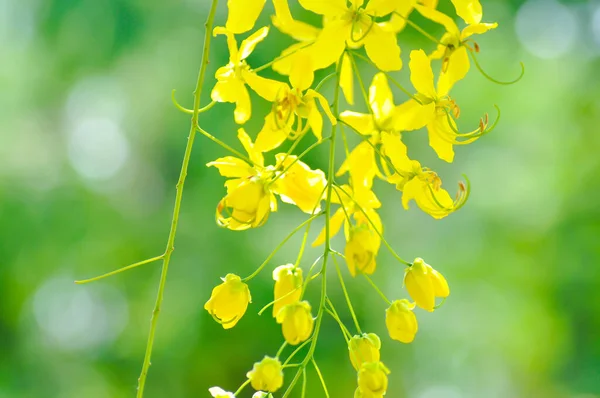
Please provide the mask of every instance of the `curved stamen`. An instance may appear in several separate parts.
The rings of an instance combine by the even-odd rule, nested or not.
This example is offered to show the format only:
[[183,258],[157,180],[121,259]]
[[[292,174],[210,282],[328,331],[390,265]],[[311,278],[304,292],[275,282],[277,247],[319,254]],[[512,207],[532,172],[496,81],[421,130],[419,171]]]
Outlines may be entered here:
[[494,78],[484,71],[478,61],[475,55],[475,51],[469,47],[467,47],[476,67],[483,76],[490,81],[500,85],[511,85],[518,82],[523,78],[525,71],[525,67],[523,62],[520,62],[521,70],[520,75],[515,79],[511,81],[501,81]]

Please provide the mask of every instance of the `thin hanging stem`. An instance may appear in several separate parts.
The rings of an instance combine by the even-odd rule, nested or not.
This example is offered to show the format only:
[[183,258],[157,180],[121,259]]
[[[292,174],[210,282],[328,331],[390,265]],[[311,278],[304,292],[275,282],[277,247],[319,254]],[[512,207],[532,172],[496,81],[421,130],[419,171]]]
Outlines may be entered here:
[[279,243],[277,247],[272,251],[264,262],[250,275],[241,280],[246,283],[252,279],[261,272],[261,271],[268,263],[272,258],[291,237],[306,225],[316,218],[324,214],[324,211],[314,215],[309,218],[299,225]]
[[247,379],[238,389],[234,394],[234,396],[236,396],[241,393],[246,386],[250,383],[250,379]]
[[[173,103],[176,107],[177,108],[184,113],[192,115],[194,114],[194,110],[188,109],[179,104],[175,97],[176,90],[174,89],[173,89],[171,94],[171,98]],[[210,109],[218,102],[215,101],[211,101],[210,103],[203,107],[198,109],[198,113],[202,113],[209,110]]]
[[191,119],[191,125],[182,163],[179,179],[176,185],[176,194],[171,225],[163,260],[162,268],[155,305],[152,314],[146,349],[140,376],[138,380],[137,394],[137,398],[143,398],[145,384],[151,360],[153,346],[159,315],[161,310],[169,264],[174,247],[184,186],[198,122],[198,111],[200,104],[201,93],[206,70],[209,60],[210,43],[212,37],[211,33],[217,7],[218,0],[212,0],[212,2],[205,26],[205,34],[201,64],[194,93],[194,112]]
[[196,125],[196,130],[207,138],[214,142],[225,149],[252,165],[256,167],[257,165],[247,156],[236,150],[227,144],[212,135],[203,129],[198,125]]
[[332,256],[336,269],[342,290],[344,295],[350,312],[354,322],[356,328],[359,334],[362,334],[361,328],[360,328],[357,317],[355,313],[343,278],[340,267],[335,256]]
[[83,284],[92,282],[126,271],[137,267],[146,264],[160,260],[164,259],[164,254],[151,258],[129,265],[110,272],[106,273],[102,275],[87,279],[81,280],[76,280],[75,283],[78,284]]
[[434,42],[440,45],[444,45],[441,41],[437,39],[422,28],[413,22],[411,21],[406,17],[395,11],[394,10],[394,14],[405,20],[407,24],[411,26],[425,37]]
[[391,305],[392,303],[372,280],[368,275],[364,274],[362,274],[369,283],[383,299],[388,305]]
[[516,83],[522,79],[524,75],[525,71],[525,67],[523,62],[520,62],[521,70],[520,75],[512,81],[501,81],[496,79],[492,77],[487,73],[485,72],[479,63],[476,56],[475,56],[474,52],[471,48],[467,47],[469,53],[474,62],[476,67],[481,74],[487,79],[494,83],[501,85],[511,85]]
[[267,63],[260,66],[251,70],[256,73],[257,73],[266,69],[270,67],[275,63],[295,54],[301,50],[304,49],[312,44],[313,44],[312,40],[311,42],[307,42],[306,45],[304,45],[288,53],[279,56]]
[[326,398],[329,398],[330,396],[328,392],[328,390],[322,374],[314,358],[315,357],[311,357],[311,360],[314,367],[321,382],[323,389],[325,393]]

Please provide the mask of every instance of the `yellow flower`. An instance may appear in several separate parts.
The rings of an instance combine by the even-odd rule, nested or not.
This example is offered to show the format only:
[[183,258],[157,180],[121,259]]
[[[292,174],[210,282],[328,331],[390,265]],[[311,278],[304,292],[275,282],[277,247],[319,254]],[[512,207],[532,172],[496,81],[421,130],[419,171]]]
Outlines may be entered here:
[[219,387],[214,386],[216,387],[213,387],[209,388],[209,392],[213,398],[235,398],[235,396],[233,393],[226,391]]
[[249,378],[252,386],[255,390],[262,390],[270,392],[274,392],[283,386],[283,374],[281,362],[276,358],[266,356],[259,362],[255,363],[252,370],[248,372],[246,376]]
[[308,339],[313,331],[314,321],[311,312],[311,306],[307,301],[303,301],[285,305],[278,313],[276,319],[277,323],[282,324],[282,332],[286,342],[292,345],[296,345]]
[[395,340],[405,343],[410,343],[413,341],[418,329],[417,319],[412,310],[413,310],[416,305],[404,299],[394,301],[386,311],[386,324],[390,337]]
[[213,31],[215,35],[222,34],[227,37],[227,43],[230,55],[228,64],[218,69],[215,74],[218,81],[211,92],[212,100],[218,102],[229,102],[237,104],[233,115],[237,124],[244,124],[251,117],[251,103],[246,84],[252,88],[257,94],[268,101],[273,102],[277,94],[286,84],[261,77],[251,70],[245,60],[253,51],[256,45],[266,37],[269,31],[269,27],[263,27],[242,41],[239,50],[233,33],[222,27],[216,27]]
[[275,282],[274,293],[273,316],[276,317],[280,309],[289,304],[299,301],[302,291],[303,278],[302,273],[302,269],[291,264],[277,266],[273,272],[273,278]]
[[362,364],[358,372],[358,394],[354,395],[363,398],[381,398],[386,394],[388,383],[388,379],[387,375],[390,373],[386,366],[381,362],[367,362]]
[[[238,129],[238,137],[254,165],[249,164],[244,160],[231,156],[223,157],[207,164],[207,166],[215,166],[222,176],[233,178],[226,181],[227,195],[218,203],[216,215],[218,224],[231,230],[242,230],[263,225],[266,221],[271,211],[276,211],[277,205],[275,196],[268,187],[268,182],[274,177],[274,167],[264,167],[264,159],[260,151],[256,150],[250,138],[244,129]],[[225,210],[228,215],[222,215]]]
[[366,114],[350,111],[345,111],[340,114],[340,119],[362,135],[370,137],[368,142],[363,142],[356,147],[342,165],[336,175],[340,175],[349,171],[353,186],[362,185],[370,188],[374,177],[380,174],[377,165],[373,147],[381,144],[381,152],[390,159],[391,163],[397,168],[405,169],[409,163],[406,146],[402,143],[399,131],[402,125],[398,123],[404,119],[399,119],[398,111],[399,107],[394,104],[394,98],[384,73],[378,73],[374,77],[369,90],[369,101],[370,113]]
[[289,61],[278,65],[274,65],[274,69],[283,74],[295,75],[294,80],[312,83],[314,71],[325,68],[337,62],[341,57],[346,48],[359,48],[364,46],[368,57],[383,71],[401,70],[402,64],[396,33],[385,28],[384,23],[375,22],[374,18],[384,17],[394,11],[397,2],[392,0],[370,0],[365,7],[363,0],[353,0],[348,7],[346,0],[299,0],[301,6],[324,17],[324,25],[322,30],[313,38],[294,48],[300,55],[296,58],[303,61],[303,65],[294,65]]
[[306,128],[310,127],[317,140],[322,140],[323,118],[317,107],[315,99],[319,101],[324,111],[331,123],[335,125],[337,121],[331,112],[327,100],[322,95],[313,90],[309,89],[303,94],[301,90],[297,88],[291,88],[287,85],[282,85],[273,103],[272,110],[265,118],[265,122],[262,129],[259,133],[256,140],[256,147],[263,152],[269,151],[278,147],[284,142],[286,138],[294,139],[304,134],[305,130],[302,123],[306,123]]
[[244,314],[251,300],[250,292],[248,286],[241,279],[238,275],[232,274],[227,274],[225,278],[222,278],[223,283],[215,287],[212,291],[211,298],[205,303],[204,307],[218,323],[222,325],[224,329],[229,329],[234,327]]
[[256,391],[252,396],[252,398],[273,398],[273,395],[262,391]]
[[376,257],[380,244],[380,238],[375,231],[365,225],[350,229],[350,238],[347,240],[345,248],[345,257],[350,273],[354,277],[358,273],[362,273],[370,275],[374,273],[376,268]]
[[438,175],[433,171],[422,167],[418,161],[413,160],[411,163],[411,170],[400,171],[400,175],[396,174],[388,178],[389,182],[395,183],[398,190],[402,191],[402,204],[405,209],[409,209],[409,202],[414,199],[420,209],[434,218],[439,219],[443,218],[462,207],[468,198],[469,192],[462,182],[459,183],[459,190],[454,201],[447,191],[441,187],[442,182]]
[[280,153],[275,155],[277,167],[277,169],[282,169],[283,174],[279,175],[273,186],[274,192],[278,194],[283,202],[295,205],[304,212],[309,214],[313,214],[320,211],[320,203],[323,198],[323,196],[327,182],[324,172],[318,169],[313,171],[308,165],[299,160],[297,156]]
[[380,356],[381,341],[377,335],[373,333],[364,333],[361,335],[356,335],[351,338],[348,344],[349,353],[351,362],[354,368],[358,371],[363,363],[370,362],[379,362]]
[[[469,24],[461,31],[452,18],[434,9],[421,6],[416,6],[417,10],[425,17],[444,26],[447,32],[443,35],[437,48],[430,56],[433,60],[443,58],[443,69],[444,73],[443,78],[448,81],[444,84],[450,87],[460,80],[464,78],[470,69],[470,63],[467,51],[472,34],[482,34],[497,27],[497,23],[481,23],[482,14],[481,7],[478,0],[452,0],[455,6],[458,14]],[[473,50],[478,52],[479,48],[477,43],[473,43]]]
[[[467,144],[477,139],[481,134],[482,126],[472,132],[463,134],[457,133],[456,124],[451,115],[458,118],[460,111],[455,102],[449,97],[448,92],[454,83],[448,74],[442,74],[438,80],[437,91],[434,85],[434,78],[429,59],[423,50],[415,50],[411,52],[409,66],[411,73],[410,79],[417,92],[416,97],[421,103],[412,99],[400,105],[397,110],[396,128],[404,131],[415,130],[425,126],[427,127],[430,145],[441,159],[451,163],[454,158],[454,152],[453,145],[460,144]],[[464,141],[459,141],[459,138],[464,138]]]
[[420,258],[416,258],[413,262],[412,266],[408,267],[405,272],[404,283],[410,295],[418,306],[430,312],[434,310],[435,302],[435,297],[445,298],[450,294],[447,282],[443,276]]

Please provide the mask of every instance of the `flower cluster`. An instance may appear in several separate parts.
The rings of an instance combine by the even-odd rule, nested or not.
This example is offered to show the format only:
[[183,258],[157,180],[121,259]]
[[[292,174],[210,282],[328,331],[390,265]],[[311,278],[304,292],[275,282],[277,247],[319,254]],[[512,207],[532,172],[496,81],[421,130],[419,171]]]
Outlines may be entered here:
[[[378,212],[382,205],[373,189],[375,179],[391,184],[400,192],[402,206],[407,210],[411,201],[432,217],[440,220],[462,207],[468,198],[470,185],[460,182],[454,198],[444,189],[437,173],[411,157],[402,135],[426,130],[430,146],[442,161],[453,162],[455,155],[454,146],[469,144],[491,131],[486,114],[470,132],[459,132],[460,107],[449,92],[469,73],[471,57],[480,71],[476,56],[480,49],[473,37],[495,28],[497,23],[483,23],[480,0],[451,0],[463,30],[459,28],[454,17],[437,10],[437,0],[298,0],[300,7],[323,17],[319,27],[294,19],[287,0],[273,0],[275,15],[270,16],[273,27],[296,41],[268,64],[253,68],[246,60],[270,32],[271,26],[254,28],[265,6],[265,0],[229,0],[226,26],[214,28],[213,33],[226,39],[230,62],[216,71],[211,97],[214,103],[235,103],[233,118],[240,127],[254,116],[249,89],[272,105],[259,131],[249,135],[242,126],[236,136],[247,154],[240,153],[223,143],[235,156],[224,156],[207,164],[225,177],[226,194],[216,207],[217,225],[236,231],[263,226],[278,207],[278,200],[295,206],[311,216],[293,231],[275,250],[301,229],[306,229],[297,262],[278,266],[273,271],[274,299],[258,313],[272,307],[272,317],[281,327],[284,342],[275,356],[266,356],[249,370],[246,382],[234,393],[215,386],[209,390],[213,397],[236,397],[247,384],[257,391],[253,397],[269,397],[285,385],[284,370],[290,367],[295,369],[283,396],[287,397],[311,364],[315,368],[326,392],[326,384],[314,356],[323,316],[329,315],[338,323],[348,348],[350,362],[357,373],[356,397],[383,397],[387,392],[389,370],[381,360],[381,337],[361,331],[337,259],[344,259],[351,277],[363,276],[386,302],[385,323],[391,339],[410,344],[417,334],[416,306],[431,313],[449,296],[449,285],[441,274],[419,257],[409,263],[398,256],[384,237],[384,225]],[[204,308],[226,329],[234,327],[247,311],[251,298],[248,282],[268,265],[271,256],[251,275],[245,278],[229,273],[213,291]],[[369,277],[377,271],[377,258],[382,242],[405,267],[404,284],[409,298],[389,300]],[[403,68],[399,35],[409,25],[433,41],[432,50],[416,49],[410,50],[408,68],[413,89],[404,88],[393,76]],[[357,333],[344,324],[327,293],[327,265],[334,265]],[[311,244],[324,247],[324,252],[306,271],[300,266],[312,222],[323,215],[325,226]],[[308,152],[327,142],[330,148],[328,171],[313,169],[301,160]],[[414,12],[444,27],[445,32],[438,40],[410,19]],[[321,302],[312,304],[303,298],[309,282],[321,277]],[[357,62],[375,69],[368,87],[364,84]],[[345,242],[343,251],[334,250],[331,240],[343,227]],[[328,100],[321,92],[323,85],[335,81],[333,100]],[[296,155],[295,150],[305,136],[314,140],[308,149]],[[359,95],[365,100],[366,114],[351,109]],[[283,77],[280,81],[265,77],[259,73],[269,67]],[[338,163],[334,159],[340,138],[347,156]],[[315,85],[315,72],[330,68],[332,72]],[[283,363],[280,359],[287,346],[297,346]],[[298,363],[289,363],[305,347],[306,356]],[[274,164],[265,164],[264,154],[274,152]],[[352,147],[346,133],[354,134],[358,143]],[[324,134],[326,122],[331,126],[331,135]],[[398,101],[397,88],[407,98]],[[347,178],[347,182],[339,185],[335,178]],[[343,96],[348,109],[340,110]],[[238,46],[238,35],[247,35]],[[361,94],[354,95],[357,82]],[[305,397],[305,378],[301,394]]]

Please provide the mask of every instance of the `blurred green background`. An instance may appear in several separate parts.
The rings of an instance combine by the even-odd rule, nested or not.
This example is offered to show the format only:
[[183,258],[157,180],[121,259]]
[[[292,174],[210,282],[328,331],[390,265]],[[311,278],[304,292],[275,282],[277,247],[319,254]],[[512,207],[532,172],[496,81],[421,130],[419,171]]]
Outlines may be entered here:
[[[175,87],[180,102],[189,107],[199,64],[208,1],[108,0],[0,0],[0,398],[55,397],[66,398],[133,397],[140,369],[161,266],[157,262],[90,285],[76,286],[72,280],[89,277],[162,253],[167,236],[178,174],[190,120],[171,104],[170,91]],[[348,282],[363,328],[381,334],[383,342],[382,358],[392,371],[388,396],[417,398],[600,397],[600,172],[600,78],[600,2],[557,3],[553,0],[486,0],[484,21],[499,21],[500,27],[477,40],[482,50],[479,60],[491,75],[509,80],[519,73],[518,61],[526,63],[527,73],[519,84],[507,87],[488,82],[474,69],[453,92],[462,109],[461,124],[464,131],[498,103],[502,111],[502,122],[493,133],[471,145],[457,148],[456,162],[448,166],[434,156],[423,131],[405,135],[411,155],[439,172],[451,193],[462,173],[469,175],[473,187],[470,202],[459,212],[437,222],[414,207],[404,212],[398,191],[384,184],[376,185],[388,239],[403,258],[422,257],[446,276],[453,292],[444,307],[432,314],[416,311],[421,327],[413,345],[390,341],[384,326],[384,303],[361,277]],[[218,278],[229,272],[247,275],[261,263],[282,237],[307,217],[292,206],[283,204],[264,227],[240,233],[217,228],[213,210],[224,193],[223,178],[204,165],[226,151],[199,136],[193,152],[182,208],[180,224],[145,397],[205,397],[213,384],[235,391],[254,362],[266,354],[274,355],[281,342],[280,329],[267,312],[259,318],[257,311],[272,299],[271,268],[295,259],[300,237],[291,240],[251,286],[254,303],[237,327],[225,332],[202,308]],[[326,317],[316,355],[334,398],[352,396],[356,381],[338,325]],[[201,126],[238,149],[231,105],[221,104],[201,116]],[[382,247],[375,279],[390,298],[404,298],[402,267]],[[274,29],[248,61],[255,67],[269,61],[291,42]],[[214,70],[228,61],[224,37],[213,40],[210,68],[202,103],[208,103]],[[411,49],[433,45],[409,28],[399,36],[405,62]],[[269,104],[254,96],[254,119],[245,126],[253,137],[258,131]],[[320,148],[306,159],[312,167],[326,168],[326,148]],[[332,299],[351,325],[333,274],[330,285]],[[309,397],[323,397],[314,372],[310,372]],[[439,37],[441,29],[414,15],[414,20]],[[321,250],[310,249],[302,265],[306,269]],[[224,0],[217,13],[217,24],[226,20]],[[367,66],[362,74],[369,83],[374,71]],[[257,27],[268,23],[269,4]],[[293,3],[295,17],[309,17]],[[394,74],[407,84],[407,69]],[[441,9],[450,10],[449,2],[442,0]]]

